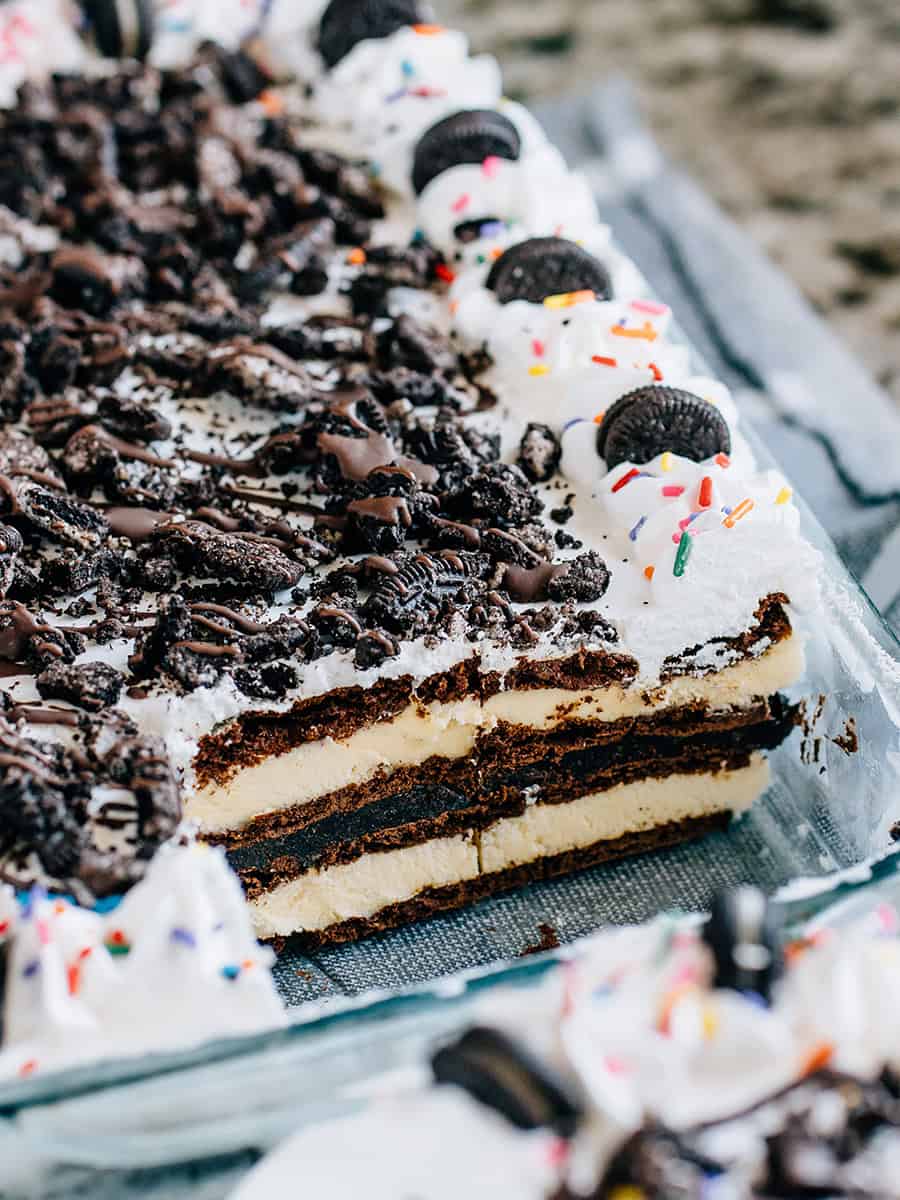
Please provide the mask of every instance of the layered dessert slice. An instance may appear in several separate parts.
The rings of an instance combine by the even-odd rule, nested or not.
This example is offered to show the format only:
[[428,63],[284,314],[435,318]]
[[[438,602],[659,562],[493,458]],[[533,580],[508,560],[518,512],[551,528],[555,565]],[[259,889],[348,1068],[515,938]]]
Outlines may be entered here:
[[[233,854],[260,937],[313,944],[350,939],[526,882],[722,828],[767,786],[766,754],[790,733],[795,711],[783,694],[803,675],[803,652],[790,609],[816,606],[817,556],[803,539],[788,485],[755,464],[727,389],[700,374],[688,349],[670,338],[668,314],[596,219],[587,189],[516,106],[473,108],[452,81],[465,44],[405,9],[341,3],[328,6],[305,57],[318,45],[318,70],[305,92],[274,89],[268,60],[208,44],[182,69],[128,68],[25,87],[2,122],[9,161],[27,156],[29,175],[10,174],[3,211],[2,348],[7,364],[0,449],[3,690],[16,737],[69,745],[87,715],[160,741],[191,829]],[[54,870],[39,816],[61,801],[52,787],[34,786],[38,815],[4,851],[4,872],[21,881],[35,865],[65,886],[78,864]],[[367,157],[367,132],[397,103],[405,116],[390,133],[391,170]],[[367,82],[361,108],[337,105],[355,62]],[[492,96],[491,71],[481,63],[482,104]]]

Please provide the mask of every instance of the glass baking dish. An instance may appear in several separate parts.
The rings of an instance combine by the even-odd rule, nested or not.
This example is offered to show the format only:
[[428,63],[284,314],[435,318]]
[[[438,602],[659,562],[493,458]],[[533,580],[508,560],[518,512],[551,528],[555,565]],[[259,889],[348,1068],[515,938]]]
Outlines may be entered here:
[[[637,922],[667,911],[703,911],[716,890],[751,881],[771,891],[798,877],[818,877],[862,863],[890,847],[892,826],[900,819],[900,645],[843,564],[827,534],[800,500],[805,534],[823,553],[823,608],[805,627],[809,671],[792,698],[805,704],[805,724],[772,756],[773,784],[751,812],[725,833],[530,887],[363,942],[304,955],[288,949],[274,968],[279,989],[296,1017],[286,1030],[206,1044],[188,1052],[99,1064],[0,1085],[0,1149],[8,1137],[12,1152],[0,1156],[0,1195],[5,1195],[6,1173],[65,1163],[74,1169],[145,1168],[206,1158],[245,1147],[264,1148],[295,1127],[300,1109],[307,1120],[347,1108],[346,1086],[378,1070],[413,1062],[426,1040],[463,1018],[468,997],[500,982],[530,982],[573,941],[605,925]],[[762,465],[772,465],[771,455],[746,425],[743,431]],[[557,943],[563,948],[506,968],[498,965]],[[455,973],[476,972],[467,985]],[[893,858],[882,872],[893,876]]]

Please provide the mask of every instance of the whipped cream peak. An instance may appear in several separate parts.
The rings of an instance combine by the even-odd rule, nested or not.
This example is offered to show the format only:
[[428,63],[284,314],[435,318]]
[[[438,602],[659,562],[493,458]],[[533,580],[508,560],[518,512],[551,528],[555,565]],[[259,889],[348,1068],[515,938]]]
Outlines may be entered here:
[[459,247],[458,227],[476,222],[505,222],[512,234],[506,245],[531,237],[555,235],[578,241],[588,236],[596,222],[596,205],[587,179],[570,172],[560,152],[548,142],[531,117],[527,118],[510,104],[499,109],[515,123],[523,142],[518,160],[490,157],[482,163],[464,163],[442,172],[427,185],[418,200],[417,223],[431,244],[451,256]]
[[119,902],[90,910],[36,888],[23,897],[17,916],[9,916],[13,932],[8,949],[3,1048],[0,1052],[0,1076],[26,1077],[86,1061],[182,1048],[219,1036],[251,1032],[279,1025],[285,1016],[269,971],[274,955],[256,942],[241,888],[220,851],[194,844],[165,846],[150,863],[144,879]]
[[413,149],[423,133],[438,121],[463,107],[494,108],[501,102],[502,84],[499,66],[491,56],[470,56],[467,35],[437,25],[405,26],[384,39],[367,39],[357,44],[343,60],[321,77],[315,89],[314,104],[317,114],[332,125],[350,127],[371,157],[372,168],[386,187],[403,195],[412,195],[411,177]]

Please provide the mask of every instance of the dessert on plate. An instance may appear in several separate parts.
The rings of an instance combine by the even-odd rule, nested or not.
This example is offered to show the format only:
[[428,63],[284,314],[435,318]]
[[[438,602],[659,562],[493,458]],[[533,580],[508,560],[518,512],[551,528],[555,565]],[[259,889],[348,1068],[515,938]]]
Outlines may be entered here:
[[[88,903],[131,887],[180,827],[226,849],[245,886],[256,935],[277,945],[295,935],[307,946],[353,939],[536,880],[722,829],[767,787],[767,754],[791,734],[797,710],[786,694],[803,676],[803,636],[793,614],[816,608],[818,556],[803,538],[789,485],[754,460],[732,399],[671,333],[669,312],[610,240],[583,180],[572,174],[526,112],[500,98],[495,68],[411,3],[331,1],[302,43],[256,31],[252,45],[166,38],[162,67],[132,62],[25,81],[0,119],[0,593],[1,876],[19,889],[36,883]],[[277,86],[286,59],[310,65],[305,88]]]

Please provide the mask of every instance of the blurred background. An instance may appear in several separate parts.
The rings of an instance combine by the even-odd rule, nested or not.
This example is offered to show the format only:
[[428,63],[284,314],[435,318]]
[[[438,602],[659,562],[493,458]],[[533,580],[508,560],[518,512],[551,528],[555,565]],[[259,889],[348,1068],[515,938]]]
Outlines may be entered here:
[[626,73],[636,86],[643,113],[666,152],[688,170],[787,272],[900,405],[900,0],[486,0],[439,0],[442,22],[468,30],[475,50],[490,51],[501,60],[510,96],[529,101],[585,89],[609,73]]

